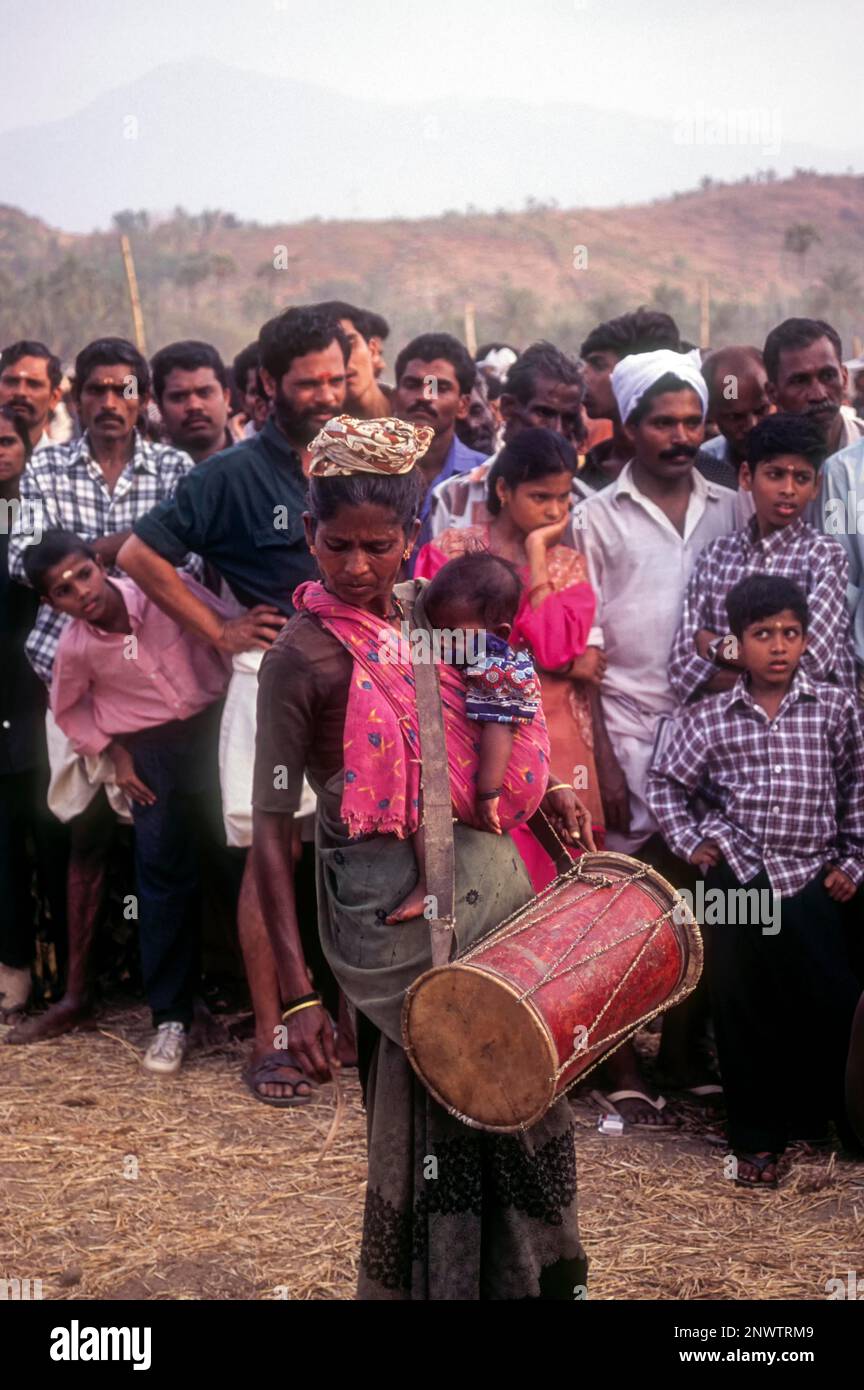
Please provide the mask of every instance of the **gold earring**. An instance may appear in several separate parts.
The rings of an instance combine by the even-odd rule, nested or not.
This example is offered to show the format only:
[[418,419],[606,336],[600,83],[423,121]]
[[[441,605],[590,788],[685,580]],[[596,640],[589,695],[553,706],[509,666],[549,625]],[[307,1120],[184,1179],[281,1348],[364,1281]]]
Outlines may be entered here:
[[410,556],[411,552],[410,546],[403,551],[402,557],[403,561],[407,560]]

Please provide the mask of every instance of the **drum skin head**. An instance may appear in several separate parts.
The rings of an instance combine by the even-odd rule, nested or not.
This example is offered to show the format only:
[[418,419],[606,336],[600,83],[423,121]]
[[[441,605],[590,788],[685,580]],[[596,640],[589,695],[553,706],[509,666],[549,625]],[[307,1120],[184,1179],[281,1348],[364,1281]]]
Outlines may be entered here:
[[426,1087],[441,1104],[467,1122],[494,1132],[517,1132],[540,1119],[555,1097],[557,1059],[549,1033],[529,1001],[520,1001],[515,989],[485,972],[459,962],[423,974],[407,993],[403,1014],[402,1032],[409,1060]]

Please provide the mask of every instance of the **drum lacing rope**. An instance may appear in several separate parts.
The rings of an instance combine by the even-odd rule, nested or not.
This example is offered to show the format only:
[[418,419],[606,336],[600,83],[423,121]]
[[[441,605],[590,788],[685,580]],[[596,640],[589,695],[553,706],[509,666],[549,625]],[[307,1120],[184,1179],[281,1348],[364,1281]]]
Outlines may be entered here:
[[[572,906],[578,905],[600,889],[616,887],[616,891],[601,911],[571,943],[559,961],[553,963],[546,975],[524,995],[518,996],[521,1000],[552,978],[557,965],[562,963],[570,953],[577,948],[604,914],[617,900],[630,884],[637,882],[647,876],[648,870],[644,868],[631,876],[618,881],[604,875],[584,873],[578,863],[567,875],[557,879],[535,899],[534,908],[526,917],[523,910],[519,910],[503,923],[495,934],[495,944],[512,938],[551,918],[552,911],[540,911],[557,893],[564,883],[576,878],[591,885],[588,891],[573,899]],[[467,961],[490,945],[490,938],[483,938],[460,958],[461,962]],[[646,924],[637,929],[636,934],[651,924]]]
[[[613,989],[608,999],[585,1030],[589,1036],[596,1028],[623,988],[632,972],[635,970],[663,924],[672,918],[675,908],[669,909],[660,917],[639,930],[650,930],[650,934],[641,946],[619,982]],[[587,1045],[575,1046],[569,1057],[560,1065],[555,1074],[556,1083],[571,1063],[589,1049]],[[636,1024],[631,1024],[602,1040],[606,1044],[622,1034],[632,1034],[641,1024],[643,1020],[639,1020]],[[596,958],[611,948],[605,947],[585,958],[586,962]],[[616,945],[622,940],[628,940],[640,933],[637,931],[624,938],[620,938]],[[668,1009],[673,1001],[664,1001],[661,1011]],[[596,1040],[590,1045],[596,1047],[601,1040]]]
[[[605,888],[615,888],[612,894],[599,913],[558,959],[551,964],[540,980],[517,997],[521,1003],[554,978],[566,960],[622,895],[630,885],[646,878],[649,871],[646,867],[631,876],[617,881],[603,874],[584,871],[579,860],[565,877],[565,881],[577,878],[590,885],[589,891],[574,899],[574,904],[584,901],[593,893]],[[645,954],[663,924],[672,918],[675,910],[674,904],[657,919],[641,924],[625,936],[596,950],[568,970],[560,970],[560,974],[574,973],[584,965],[645,932],[650,933],[605,1003],[585,1030],[589,1036],[596,1028]],[[509,940],[552,916],[551,911],[535,911],[519,923],[519,911],[506,921],[496,935],[496,941]],[[601,1041],[607,1043],[622,1035],[630,1035],[645,1021],[668,1008],[679,997],[676,991],[675,999],[667,1002],[634,1024],[629,1024]],[[536,899],[535,907],[547,907],[548,900],[556,896],[563,883],[560,876]],[[588,1047],[581,1045],[575,1048],[553,1074],[556,1083],[574,1060],[585,1053]],[[489,944],[488,940],[482,940],[461,958],[465,962]]]
[[[617,997],[665,922],[671,919],[675,909],[674,905],[657,918],[638,927],[615,942],[606,944],[582,959],[570,971],[559,969],[584,938],[619,899],[629,886],[647,877],[648,870],[644,868],[629,878],[622,879],[597,916],[578,939],[569,945],[563,954],[551,964],[543,976],[520,996],[520,1002],[528,998],[552,979],[562,974],[573,973],[583,966],[616,948],[623,942],[638,936],[644,932],[648,934],[621,979],[615,986],[604,1004],[587,1027],[586,1032],[588,1036],[594,1031]],[[574,1045],[574,1049],[554,1073],[556,1083],[570,1064],[586,1051],[586,1046]],[[611,882],[605,876],[580,874],[577,867],[576,876],[589,881],[603,878],[597,887],[612,887]]]
[[[581,871],[577,863],[572,870],[556,879],[534,899],[530,912],[526,916],[524,907],[517,910],[500,924],[494,935],[495,943],[514,937],[548,919],[552,914],[541,910],[551,898],[555,897],[563,885],[576,878],[591,885],[588,891],[573,900],[573,905],[581,903],[601,888],[612,887],[616,881],[599,874],[591,875]],[[458,958],[459,964],[467,961],[490,945],[490,937],[484,937]],[[622,881],[626,884],[636,880],[637,875]],[[586,929],[584,936],[593,924],[592,922]],[[578,945],[581,938],[573,944]]]
[[[520,996],[520,1002],[541,988],[552,979],[557,977],[558,969],[584,939],[588,932],[593,929],[630,886],[646,877],[648,870],[642,869],[631,877],[622,879],[608,900],[580,937],[570,943],[562,955],[549,966],[545,974],[532,986]],[[604,947],[584,959],[589,961],[606,952],[611,947]],[[654,923],[648,923],[641,926],[627,938],[649,928]],[[612,887],[611,882],[606,880],[597,887]],[[576,875],[584,878],[584,875]]]

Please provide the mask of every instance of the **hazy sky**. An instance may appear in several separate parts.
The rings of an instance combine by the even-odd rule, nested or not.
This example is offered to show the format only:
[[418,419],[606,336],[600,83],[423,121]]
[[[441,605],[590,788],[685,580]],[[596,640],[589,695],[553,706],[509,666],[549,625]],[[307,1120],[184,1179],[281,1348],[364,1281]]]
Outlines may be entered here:
[[681,107],[767,108],[780,110],[785,138],[842,149],[854,141],[864,35],[864,12],[851,0],[665,0],[535,0],[273,0],[15,0],[1,0],[0,131],[69,115],[103,92],[126,83],[167,61],[201,56],[385,100],[509,96],[520,101],[571,100],[670,120]]

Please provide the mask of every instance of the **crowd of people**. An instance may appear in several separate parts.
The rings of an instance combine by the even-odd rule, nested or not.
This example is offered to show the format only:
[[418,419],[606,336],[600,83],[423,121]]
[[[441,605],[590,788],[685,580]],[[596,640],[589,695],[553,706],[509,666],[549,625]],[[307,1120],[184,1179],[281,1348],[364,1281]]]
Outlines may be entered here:
[[[523,1139],[471,1130],[427,1095],[406,1061],[399,1021],[404,991],[430,962],[422,765],[434,757],[449,763],[456,870],[456,940],[462,950],[552,882],[556,868],[526,822],[541,805],[574,857],[595,847],[634,856],[692,895],[699,880],[728,906],[702,921],[706,967],[700,988],[664,1018],[656,1072],[649,1078],[632,1040],[609,1056],[590,1082],[595,1100],[629,1127],[661,1130],[677,1122],[664,1090],[724,1115],[738,1184],[773,1189],[789,1144],[853,1143],[864,1099],[843,1089],[863,974],[857,894],[864,875],[864,522],[858,523],[864,444],[838,336],[829,323],[796,317],[773,327],[764,344],[693,348],[667,313],[640,308],[594,327],[574,356],[551,344],[484,343],[474,355],[450,333],[425,332],[400,349],[387,384],[387,322],[377,313],[338,301],[286,309],[227,368],[214,345],[190,340],[163,346],[150,360],[119,336],[87,343],[68,372],[45,343],[21,339],[0,353],[0,1007],[11,1045],[50,1040],[92,1018],[95,949],[118,822],[133,825],[135,909],[143,985],[154,1028],[142,1067],[163,1076],[179,1071],[200,1017],[202,902],[214,864],[226,889],[209,907],[238,939],[256,1027],[244,1079],[255,1102],[299,1106],[343,1065],[359,1065],[368,1117],[370,1166],[359,1289],[364,1297],[569,1297],[583,1281],[570,1110],[562,1100]],[[403,631],[417,601],[434,629],[481,634],[480,652],[440,667],[446,748],[421,749],[411,656],[381,637]],[[47,924],[63,977],[63,996],[43,1010],[32,1001],[35,932]],[[424,1172],[430,1154],[440,1159],[436,1184]]]

